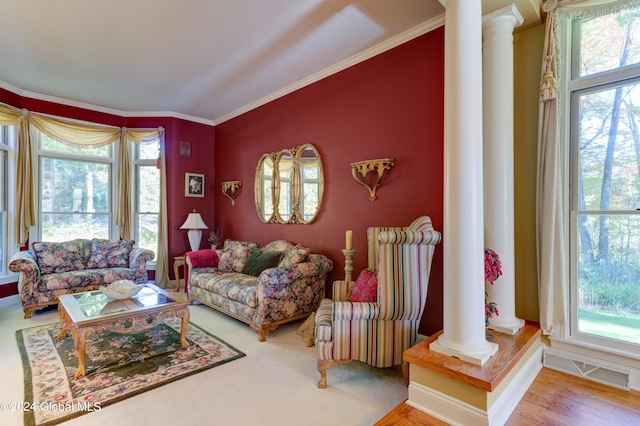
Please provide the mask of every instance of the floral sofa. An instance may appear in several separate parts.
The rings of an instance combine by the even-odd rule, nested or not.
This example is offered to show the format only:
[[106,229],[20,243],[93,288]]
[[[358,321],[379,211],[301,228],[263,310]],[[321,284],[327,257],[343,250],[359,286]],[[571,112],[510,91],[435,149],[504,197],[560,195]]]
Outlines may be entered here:
[[188,298],[202,303],[248,324],[259,336],[259,341],[265,341],[268,334],[284,323],[306,317],[316,310],[325,293],[325,281],[328,273],[333,267],[332,261],[322,254],[312,254],[309,249],[284,240],[276,240],[259,249],[259,242],[243,242],[226,240],[223,249],[189,252],[185,255],[188,275],[187,286]]
[[146,262],[154,259],[154,253],[149,250],[133,247],[134,240],[121,240],[117,241],[97,239],[77,239],[59,243],[49,242],[37,242],[32,244],[32,249],[16,253],[10,260],[9,267],[11,271],[20,273],[18,287],[23,307],[25,318],[30,318],[32,313],[47,306],[58,303],[58,296],[66,294],[93,290],[118,280],[125,279],[143,283],[148,281]]

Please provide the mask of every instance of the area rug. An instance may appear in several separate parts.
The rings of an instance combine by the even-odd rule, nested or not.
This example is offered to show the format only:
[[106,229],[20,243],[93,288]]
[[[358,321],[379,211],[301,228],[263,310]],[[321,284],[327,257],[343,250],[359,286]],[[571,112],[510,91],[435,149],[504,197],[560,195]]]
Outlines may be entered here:
[[24,367],[25,401],[19,409],[24,410],[24,425],[53,425],[102,408],[127,398],[216,366],[243,357],[244,353],[190,322],[187,332],[188,347],[180,348],[180,319],[171,319],[141,333],[121,334],[105,332],[86,342],[87,377],[73,380],[78,361],[70,332],[65,340],[58,340],[60,322],[16,331],[16,337]]

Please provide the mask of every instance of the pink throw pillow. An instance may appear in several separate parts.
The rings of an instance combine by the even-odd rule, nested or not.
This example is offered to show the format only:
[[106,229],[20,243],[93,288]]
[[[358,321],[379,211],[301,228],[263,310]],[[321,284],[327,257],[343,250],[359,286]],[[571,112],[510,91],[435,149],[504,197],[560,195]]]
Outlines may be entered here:
[[377,273],[364,269],[359,275],[356,281],[349,300],[352,302],[377,302],[377,296],[378,278]]

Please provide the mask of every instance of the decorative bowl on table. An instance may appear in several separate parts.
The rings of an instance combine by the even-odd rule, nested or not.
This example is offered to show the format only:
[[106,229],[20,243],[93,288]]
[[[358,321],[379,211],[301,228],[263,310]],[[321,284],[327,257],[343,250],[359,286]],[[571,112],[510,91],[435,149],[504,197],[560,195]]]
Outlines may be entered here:
[[134,281],[128,280],[117,280],[107,286],[102,286],[98,289],[110,299],[118,299],[116,300],[126,299],[130,298],[136,295],[144,286],[143,284],[137,285]]

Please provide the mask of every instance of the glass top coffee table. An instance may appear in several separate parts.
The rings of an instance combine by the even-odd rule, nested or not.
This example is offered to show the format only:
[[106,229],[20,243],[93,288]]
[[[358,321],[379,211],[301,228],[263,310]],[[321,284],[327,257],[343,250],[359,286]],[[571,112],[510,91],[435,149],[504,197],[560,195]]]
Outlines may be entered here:
[[86,357],[85,350],[86,340],[104,331],[123,333],[139,332],[153,327],[168,318],[182,318],[180,341],[181,347],[188,346],[186,335],[189,319],[188,301],[173,295],[152,284],[148,283],[142,288],[138,294],[129,299],[119,300],[110,299],[99,290],[70,294],[59,296],[58,312],[62,328],[58,338],[62,340],[66,338],[67,331],[71,332],[78,357],[78,367],[74,375],[76,379],[86,376]]

